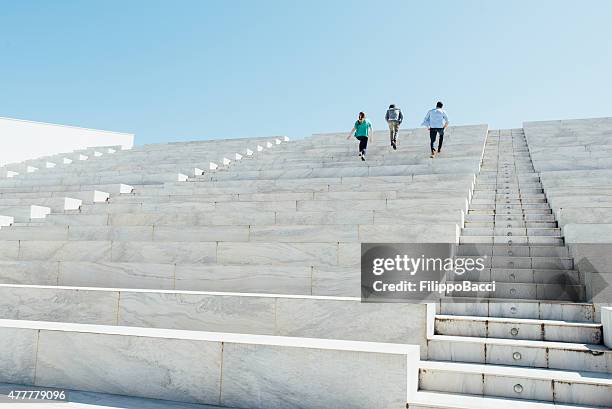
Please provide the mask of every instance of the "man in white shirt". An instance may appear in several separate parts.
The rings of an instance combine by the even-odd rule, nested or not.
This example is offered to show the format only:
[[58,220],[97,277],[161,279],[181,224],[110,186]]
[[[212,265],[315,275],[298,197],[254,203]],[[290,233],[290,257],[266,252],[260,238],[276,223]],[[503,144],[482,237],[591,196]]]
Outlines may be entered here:
[[[426,126],[430,133],[430,140],[431,158],[435,157],[436,153],[440,153],[442,147],[445,129],[448,127],[449,123],[446,113],[443,109],[443,102],[438,101],[435,109],[428,111],[425,118],[422,123],[422,126]],[[439,135],[437,152],[434,146],[435,142],[438,135]]]

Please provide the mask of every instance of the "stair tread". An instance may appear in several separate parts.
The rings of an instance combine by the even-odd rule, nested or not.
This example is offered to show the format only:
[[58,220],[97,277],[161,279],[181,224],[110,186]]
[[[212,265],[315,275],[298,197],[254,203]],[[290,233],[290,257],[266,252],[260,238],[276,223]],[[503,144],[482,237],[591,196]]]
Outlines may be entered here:
[[612,352],[612,350],[601,344],[591,344],[564,342],[548,341],[542,341],[518,339],[490,338],[449,335],[433,335],[427,341],[434,341],[469,342],[474,342],[492,344],[528,347],[540,347],[553,348],[577,351],[583,351]]
[[558,325],[593,328],[601,328],[603,324],[597,323],[590,323],[558,320],[538,319],[514,318],[495,317],[477,316],[466,316],[454,315],[436,314],[436,318],[472,321],[483,321],[502,322],[524,324],[541,324]]
[[[585,306],[592,307],[593,303],[583,302],[576,302],[560,300],[547,300],[525,299],[520,299],[494,298],[495,302],[505,302],[514,304],[529,303],[559,304],[569,304],[577,306]],[[493,299],[485,299],[474,297],[462,297],[461,299],[462,303],[470,303],[471,299],[475,303],[479,303],[488,302]],[[440,301],[444,302],[444,298]],[[450,299],[450,303],[453,303]]]
[[560,404],[548,402],[531,400],[505,398],[501,397],[486,396],[424,391],[419,391],[409,398],[409,409],[413,405],[421,405],[426,407],[466,409],[490,409],[496,407],[504,408],[511,407],[514,409],[597,409],[597,407],[591,406]]
[[593,372],[552,369],[486,364],[427,360],[429,361],[421,361],[419,365],[419,369],[472,373],[479,373],[492,376],[507,376],[549,380],[553,379],[566,382],[600,384],[608,386],[612,386],[612,374]]

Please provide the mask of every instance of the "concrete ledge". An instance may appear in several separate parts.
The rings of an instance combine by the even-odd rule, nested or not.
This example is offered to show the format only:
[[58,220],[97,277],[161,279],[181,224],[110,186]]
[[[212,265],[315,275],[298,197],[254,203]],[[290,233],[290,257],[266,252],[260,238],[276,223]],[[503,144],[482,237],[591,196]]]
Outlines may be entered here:
[[[0,377],[2,381],[124,395],[239,407],[284,409],[288,407],[328,408],[402,408],[411,394],[416,393],[419,346],[269,336],[56,323],[0,320],[0,343],[4,352],[0,361]],[[95,372],[90,368],[105,368]]]

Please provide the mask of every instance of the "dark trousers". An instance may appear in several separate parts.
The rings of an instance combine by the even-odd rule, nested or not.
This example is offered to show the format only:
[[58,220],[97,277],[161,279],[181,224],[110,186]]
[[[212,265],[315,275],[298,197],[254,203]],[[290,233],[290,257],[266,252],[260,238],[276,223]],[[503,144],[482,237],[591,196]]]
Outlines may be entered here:
[[367,147],[368,141],[368,137],[362,136],[357,136],[359,137],[355,137],[359,140],[359,152],[365,154]]
[[434,150],[434,145],[436,140],[436,136],[439,135],[438,147],[438,151],[440,151],[442,147],[444,135],[444,128],[430,128],[430,146],[432,153]]

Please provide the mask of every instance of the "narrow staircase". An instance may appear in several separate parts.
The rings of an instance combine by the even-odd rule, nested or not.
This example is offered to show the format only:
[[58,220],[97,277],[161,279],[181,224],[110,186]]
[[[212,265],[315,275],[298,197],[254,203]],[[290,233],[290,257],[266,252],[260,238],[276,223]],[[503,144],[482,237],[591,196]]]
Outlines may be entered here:
[[594,304],[585,303],[585,288],[579,272],[574,269],[573,261],[546,198],[538,175],[534,170],[523,129],[489,131],[481,170],[477,179],[467,218],[460,238],[459,255],[487,257],[487,269],[458,279],[476,282],[496,282],[496,291],[486,294],[469,294],[441,304],[435,319],[435,331],[428,341],[428,359],[419,367],[419,391],[407,406],[412,409],[439,408],[479,408],[508,407],[519,408],[612,407],[612,351],[602,345],[602,325],[595,322]]

